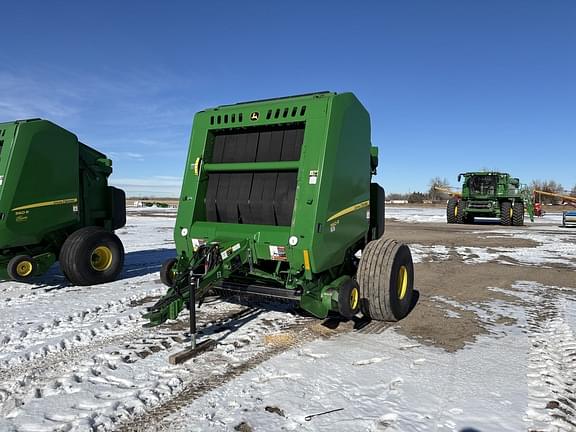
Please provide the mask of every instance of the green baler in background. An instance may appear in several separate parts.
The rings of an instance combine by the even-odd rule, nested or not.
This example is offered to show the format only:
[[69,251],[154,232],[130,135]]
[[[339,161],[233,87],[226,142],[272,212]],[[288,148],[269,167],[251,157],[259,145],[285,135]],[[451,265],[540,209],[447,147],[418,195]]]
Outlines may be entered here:
[[360,310],[372,319],[396,321],[406,316],[411,307],[413,287],[413,265],[409,247],[394,240],[381,238],[384,231],[384,191],[377,183],[370,183],[378,164],[377,148],[371,146],[369,114],[353,94],[320,93],[226,105],[198,112],[195,117],[174,234],[178,257],[167,261],[162,267],[161,280],[170,287],[166,295],[150,308],[147,316],[152,326],[177,317],[184,306],[191,306],[191,334],[195,334],[195,300],[205,295],[213,287],[230,292],[257,294],[294,300],[306,311],[322,319],[332,310],[347,318],[353,317]]
[[71,282],[78,285],[91,285],[114,280],[122,269],[124,258],[124,249],[114,230],[124,226],[126,220],[125,197],[123,190],[108,186],[107,180],[112,171],[112,162],[101,153],[81,143],[74,134],[46,120],[35,119],[31,120],[0,123],[0,278],[27,281],[32,277],[43,273],[58,259],[62,270]]

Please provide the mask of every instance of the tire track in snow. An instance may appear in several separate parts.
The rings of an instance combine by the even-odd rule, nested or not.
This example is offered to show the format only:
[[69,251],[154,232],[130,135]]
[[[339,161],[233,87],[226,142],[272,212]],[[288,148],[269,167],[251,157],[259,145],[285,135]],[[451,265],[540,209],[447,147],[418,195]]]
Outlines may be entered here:
[[528,374],[529,401],[525,419],[529,425],[529,430],[548,431],[576,431],[576,338],[567,320],[567,314],[575,314],[576,304],[564,297],[559,289],[541,286],[528,288],[532,298],[527,309],[528,336],[531,346],[529,357]]
[[149,296],[150,292],[118,300],[112,300],[92,308],[81,310],[60,318],[37,322],[27,327],[20,327],[13,331],[5,332],[0,338],[0,379],[4,369],[12,368],[16,365],[25,362],[29,362],[61,351],[65,351],[75,347],[87,345],[113,334],[125,333],[141,325],[138,308],[132,308],[133,303]]
[[170,424],[166,423],[166,419],[172,414],[177,412],[191,403],[195,399],[256,367],[267,360],[283,352],[326,334],[312,329],[318,324],[317,320],[303,317],[298,317],[295,322],[283,326],[280,335],[281,343],[271,343],[262,347],[255,352],[251,350],[243,353],[243,361],[230,361],[226,356],[216,355],[219,357],[208,359],[211,364],[220,363],[228,366],[222,371],[199,370],[196,374],[196,379],[190,381],[172,398],[165,400],[161,404],[121,425],[118,430],[124,432],[140,432],[146,430],[156,431],[161,430],[170,430]]
[[[4,413],[23,403],[17,398],[30,392],[30,387],[38,387],[73,369],[87,359],[99,359],[98,353],[108,347],[116,347],[112,353],[116,361],[131,364],[152,354],[169,349],[175,345],[183,343],[182,332],[161,326],[157,329],[146,329],[141,326],[147,322],[133,312],[126,321],[117,320],[118,326],[110,326],[106,324],[100,328],[107,331],[97,331],[93,328],[88,331],[78,333],[74,339],[74,343],[68,343],[67,339],[60,341],[57,346],[43,345],[38,351],[14,358],[0,369],[0,413]],[[199,313],[199,326],[220,325],[238,315],[219,311],[211,315]],[[5,406],[8,399],[13,399],[12,405]],[[104,308],[96,308],[99,313]],[[95,316],[91,321],[99,318]]]
[[[262,310],[234,304],[216,302],[200,308],[198,318],[204,334],[220,340],[217,350],[208,358],[187,367],[173,367],[166,362],[169,353],[181,350],[187,342],[181,335],[188,324],[180,320],[154,329],[146,329],[139,326],[121,334],[113,334],[84,346],[71,347],[3,371],[0,381],[3,385],[0,395],[0,428],[13,427],[19,430],[108,430],[115,429],[119,423],[131,422],[133,418],[164,404],[182,391],[187,383],[201,375],[214,377],[215,387],[230,368],[239,371],[268,348],[263,341],[264,336],[300,322],[301,318],[278,311]],[[58,406],[58,413],[53,413],[49,405]],[[144,320],[133,320],[140,325]]]

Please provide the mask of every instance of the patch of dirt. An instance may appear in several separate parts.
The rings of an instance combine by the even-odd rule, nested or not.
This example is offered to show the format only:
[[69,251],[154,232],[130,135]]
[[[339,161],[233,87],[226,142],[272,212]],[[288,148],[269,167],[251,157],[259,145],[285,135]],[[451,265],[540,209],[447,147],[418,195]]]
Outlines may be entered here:
[[[419,291],[420,297],[418,303],[410,315],[397,324],[398,331],[406,336],[415,337],[425,343],[437,346],[451,352],[463,348],[466,344],[474,341],[478,335],[488,332],[493,323],[485,323],[472,311],[456,310],[460,317],[448,317],[445,310],[454,310],[453,308],[431,299],[438,296],[455,301],[463,305],[487,303],[495,299],[513,303],[522,302],[518,298],[490,290],[491,286],[506,289],[512,289],[512,284],[521,280],[536,281],[548,286],[575,287],[574,271],[570,269],[552,268],[542,272],[542,268],[485,263],[472,265],[463,265],[461,261],[452,260],[437,262],[415,264],[415,288]],[[508,317],[498,317],[496,322],[510,326],[515,321]]]
[[469,247],[494,247],[503,248],[535,247],[540,244],[532,240],[515,238],[503,235],[498,235],[492,232],[483,235],[477,233],[480,231],[507,230],[505,229],[516,230],[520,227],[506,227],[498,225],[468,225],[429,223],[415,223],[411,224],[395,221],[386,220],[386,235],[403,241],[407,243],[415,243],[428,246],[439,245],[443,245],[449,247],[456,247],[460,246]]
[[478,335],[488,332],[484,323],[480,322],[475,313],[471,311],[458,311],[459,317],[450,317],[446,315],[446,311],[442,304],[434,301],[427,297],[423,298],[421,297],[416,307],[408,317],[398,323],[397,330],[401,334],[418,339],[422,343],[439,347],[449,352],[453,352],[463,348],[466,344],[474,341]]
[[240,432],[252,432],[253,430],[251,426],[247,423],[246,422],[242,422],[233,428],[235,429],[233,430]]
[[160,297],[161,296],[147,296],[143,298],[138,300],[134,300],[129,303],[130,307],[136,307],[144,305],[144,304],[156,302]]
[[285,414],[283,410],[275,406],[266,406],[265,409],[267,412],[276,414],[282,417],[285,417]]

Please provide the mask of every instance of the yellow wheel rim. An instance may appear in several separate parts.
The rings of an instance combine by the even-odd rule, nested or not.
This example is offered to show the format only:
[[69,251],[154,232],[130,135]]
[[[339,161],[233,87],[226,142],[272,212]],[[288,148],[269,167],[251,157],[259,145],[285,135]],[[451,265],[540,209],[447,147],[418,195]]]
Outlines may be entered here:
[[406,296],[408,284],[408,277],[409,275],[406,266],[401,266],[398,273],[397,288],[397,295],[399,300],[402,300]]
[[359,292],[357,288],[355,287],[351,290],[350,301],[350,305],[352,310],[354,310],[357,308],[359,299]]
[[111,267],[113,259],[113,255],[111,250],[106,246],[99,246],[92,252],[91,257],[91,265],[94,270],[103,272],[107,270]]
[[26,277],[28,276],[32,273],[33,269],[33,264],[29,261],[23,261],[17,264],[16,271],[19,277]]
[[511,207],[509,213],[510,214],[510,218],[512,218],[513,214],[513,210]]
[[454,207],[454,216],[457,216],[458,214],[458,206]]

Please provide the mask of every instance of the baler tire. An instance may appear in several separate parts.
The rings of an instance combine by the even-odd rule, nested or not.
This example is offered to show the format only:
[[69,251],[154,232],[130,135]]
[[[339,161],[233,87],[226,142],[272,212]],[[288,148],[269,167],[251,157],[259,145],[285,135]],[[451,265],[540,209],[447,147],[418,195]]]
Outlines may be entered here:
[[115,281],[124,266],[124,248],[119,238],[112,232],[107,231],[100,227],[90,226],[77,230],[68,237],[62,246],[59,259],[62,271],[66,277],[72,284],[82,286],[95,285]]
[[510,226],[512,222],[511,211],[512,213],[512,206],[510,202],[509,201],[505,201],[501,203],[500,212],[501,212],[500,217],[500,221],[501,225],[506,226]]
[[173,287],[174,283],[174,279],[173,268],[178,261],[175,257],[165,261],[162,266],[160,270],[160,278],[162,283],[168,287]]
[[464,212],[465,204],[463,200],[460,200],[458,203],[457,208],[456,223],[460,224],[464,224],[466,221],[464,216]]
[[456,215],[458,203],[458,200],[454,198],[450,198],[448,201],[447,206],[446,213],[447,211],[447,222],[448,224],[452,224],[456,223]]
[[522,202],[516,202],[513,207],[512,225],[516,226],[523,226],[524,224],[524,203]]
[[38,265],[36,261],[31,257],[27,255],[17,255],[9,260],[7,267],[7,272],[11,280],[22,282],[26,282],[35,275],[38,269]]
[[357,279],[360,290],[360,306],[363,314],[375,320],[382,321],[397,321],[405,317],[411,311],[412,303],[414,274],[412,256],[408,246],[395,240],[381,238],[381,239],[369,242],[363,250],[357,273]]
[[338,298],[338,309],[341,316],[346,319],[349,320],[353,319],[358,313],[360,309],[360,295],[358,283],[352,279],[348,279],[339,287]]

